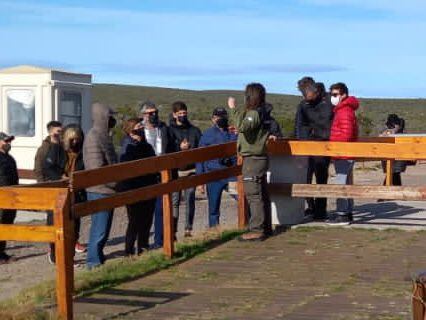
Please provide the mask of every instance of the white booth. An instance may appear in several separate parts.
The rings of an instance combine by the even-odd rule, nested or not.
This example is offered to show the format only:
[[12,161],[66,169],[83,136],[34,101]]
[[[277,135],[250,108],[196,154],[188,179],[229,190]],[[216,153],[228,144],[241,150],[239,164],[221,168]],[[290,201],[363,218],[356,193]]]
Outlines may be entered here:
[[[298,156],[270,156],[270,163],[269,170],[267,175],[268,183],[282,183],[303,184],[307,182],[308,157]],[[304,221],[305,202],[305,198],[295,198],[277,194],[271,194],[270,199],[271,197],[272,224],[275,226],[289,226],[299,224]]]
[[91,126],[91,102],[92,76],[88,74],[79,74],[31,66],[17,66],[0,70],[0,131],[15,136],[11,153],[15,158],[19,169],[33,169],[36,150],[41,144],[43,139],[48,135],[46,127],[47,123],[52,120],[61,121],[64,125],[71,124],[79,124],[86,133]]

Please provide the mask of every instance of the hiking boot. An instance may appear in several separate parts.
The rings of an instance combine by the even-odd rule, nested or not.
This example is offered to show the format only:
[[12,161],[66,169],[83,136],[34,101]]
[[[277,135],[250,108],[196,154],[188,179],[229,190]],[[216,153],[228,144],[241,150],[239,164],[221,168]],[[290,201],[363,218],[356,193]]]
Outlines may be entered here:
[[352,215],[341,215],[337,214],[326,221],[327,224],[330,225],[341,226],[350,225],[353,220]]
[[83,253],[87,252],[87,246],[83,244],[82,244],[77,241],[75,245],[75,252],[78,253]]

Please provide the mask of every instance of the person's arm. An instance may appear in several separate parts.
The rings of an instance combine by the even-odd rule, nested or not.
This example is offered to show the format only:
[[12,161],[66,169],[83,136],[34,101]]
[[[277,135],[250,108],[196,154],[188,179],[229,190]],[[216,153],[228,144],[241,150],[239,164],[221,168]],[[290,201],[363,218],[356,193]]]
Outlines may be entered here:
[[[196,164],[196,173],[199,174],[206,172],[205,169],[205,162],[199,162],[197,163]],[[207,138],[205,134],[203,134],[200,139],[198,147],[205,147],[209,145],[207,141]]]
[[34,172],[36,179],[37,182],[39,183],[44,181],[43,168],[44,158],[45,160],[46,155],[42,147],[39,147],[37,150],[35,157],[34,164]]
[[298,139],[303,140],[308,140],[310,136],[311,132],[311,127],[309,121],[309,120],[306,115],[303,106],[303,104],[300,105],[300,110],[298,114],[298,135],[299,133]]
[[61,180],[64,173],[64,168],[61,167],[60,162],[59,155],[61,146],[57,145],[52,145],[49,149],[49,150],[44,160],[43,165],[43,171],[48,181]]

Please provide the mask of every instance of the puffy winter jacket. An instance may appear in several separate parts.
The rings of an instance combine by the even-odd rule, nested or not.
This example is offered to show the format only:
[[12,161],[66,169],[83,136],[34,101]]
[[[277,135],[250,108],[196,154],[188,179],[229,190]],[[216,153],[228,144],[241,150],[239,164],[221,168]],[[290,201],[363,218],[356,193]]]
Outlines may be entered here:
[[334,107],[334,116],[331,128],[330,141],[336,141],[345,142],[356,141],[358,137],[358,126],[356,117],[355,112],[358,108],[359,104],[358,100],[354,97],[350,96],[344,100]]
[[309,103],[304,100],[299,104],[298,110],[296,116],[296,125],[295,130],[297,139],[304,140],[309,140],[324,141],[329,140],[330,132],[333,116],[333,108],[329,100],[330,99],[318,99],[318,101],[311,103]]

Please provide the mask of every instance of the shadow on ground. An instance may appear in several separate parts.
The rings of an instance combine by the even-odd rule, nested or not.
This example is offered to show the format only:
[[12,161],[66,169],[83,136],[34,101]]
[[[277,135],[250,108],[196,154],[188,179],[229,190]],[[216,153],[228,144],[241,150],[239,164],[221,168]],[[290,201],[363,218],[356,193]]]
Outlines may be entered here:
[[354,211],[355,219],[355,224],[387,225],[392,226],[416,226],[421,227],[426,226],[426,220],[425,218],[413,215],[423,211],[423,208],[418,208],[407,205],[402,205],[395,202],[380,202],[376,203],[372,203],[356,206]]
[[85,305],[92,311],[97,308],[101,308],[106,307],[112,311],[107,316],[103,316],[102,319],[114,319],[129,315],[136,312],[156,307],[156,306],[166,304],[190,295],[189,293],[163,292],[156,291],[152,292],[140,290],[132,290],[115,288],[105,290],[100,294],[95,297],[85,297],[79,298],[75,301],[80,304],[80,308],[84,308]]

